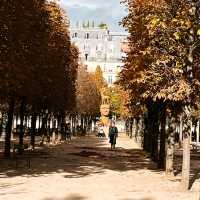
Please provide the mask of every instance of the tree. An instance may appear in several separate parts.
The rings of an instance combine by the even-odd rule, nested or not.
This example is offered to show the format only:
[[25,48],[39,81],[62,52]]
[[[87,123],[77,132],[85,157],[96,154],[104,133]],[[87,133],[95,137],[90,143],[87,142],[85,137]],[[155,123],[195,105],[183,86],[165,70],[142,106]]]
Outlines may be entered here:
[[100,66],[98,65],[96,68],[94,75],[94,80],[96,84],[97,89],[100,91],[102,90],[100,89],[107,87],[106,81],[105,80],[103,76],[103,73]]
[[[173,117],[177,117],[178,112],[177,105],[183,110],[186,104],[193,105],[195,101],[191,102],[191,97],[198,92],[197,85],[199,84],[198,75],[194,75],[198,70],[199,57],[195,56],[199,51],[198,22],[199,8],[197,3],[190,1],[178,1],[180,0],[170,1],[165,0],[159,1],[147,1],[136,0],[132,1],[124,1],[128,8],[129,13],[122,21],[123,26],[129,31],[130,35],[128,39],[130,49],[127,56],[124,61],[125,62],[125,66],[120,75],[121,79],[120,81],[124,88],[131,91],[131,96],[141,102],[146,103],[150,117],[149,122],[155,124],[154,126],[150,126],[151,134],[149,134],[153,143],[151,150],[156,159],[158,149],[157,145],[158,135],[154,135],[159,129],[159,119],[156,113],[160,108],[164,106],[172,109]],[[161,115],[165,116],[166,109],[162,109]],[[155,106],[153,110],[151,105]],[[164,149],[163,147],[159,149]]]
[[97,26],[101,29],[108,29],[108,25],[106,23],[102,22]]
[[93,77],[92,74],[89,74],[84,67],[85,66],[80,66],[79,71],[78,69],[77,87],[76,92],[77,90],[77,110],[79,114],[90,116],[95,116],[99,114],[100,106],[101,99],[100,92],[97,87]]
[[7,107],[9,117],[7,126],[5,156],[9,156],[10,152],[10,139],[12,123],[12,119],[14,110],[21,115],[20,138],[20,142],[23,146],[23,131],[25,112],[32,115],[32,137],[32,143],[34,143],[33,139],[34,135],[35,123],[37,113],[44,112],[44,110],[55,112],[62,109],[62,112],[71,111],[73,107],[72,103],[75,99],[75,83],[78,60],[78,52],[76,48],[71,45],[68,28],[69,28],[68,21],[65,15],[56,3],[48,2],[43,0],[17,1],[3,1],[0,20],[3,28],[0,38],[1,53],[0,58],[0,66],[1,70],[0,75],[0,94],[1,104],[10,104]]
[[129,97],[127,92],[123,90],[122,89],[122,88],[117,85],[114,85],[114,86],[107,89],[108,91],[108,95],[110,99],[110,107],[113,114],[118,117],[124,119],[128,117],[129,113],[129,111],[126,106],[129,100]]

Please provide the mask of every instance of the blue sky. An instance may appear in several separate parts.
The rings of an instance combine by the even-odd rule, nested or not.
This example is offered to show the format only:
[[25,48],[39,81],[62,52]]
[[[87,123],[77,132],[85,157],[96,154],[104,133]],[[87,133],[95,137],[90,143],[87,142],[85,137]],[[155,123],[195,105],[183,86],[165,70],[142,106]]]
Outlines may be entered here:
[[61,6],[67,11],[68,17],[69,15],[71,25],[75,25],[77,21],[81,22],[90,20],[91,21],[95,21],[98,25],[100,22],[104,22],[108,24],[110,29],[115,31],[120,30],[124,30],[118,24],[121,20],[126,14],[125,9],[120,3],[121,0],[60,0],[61,4]]

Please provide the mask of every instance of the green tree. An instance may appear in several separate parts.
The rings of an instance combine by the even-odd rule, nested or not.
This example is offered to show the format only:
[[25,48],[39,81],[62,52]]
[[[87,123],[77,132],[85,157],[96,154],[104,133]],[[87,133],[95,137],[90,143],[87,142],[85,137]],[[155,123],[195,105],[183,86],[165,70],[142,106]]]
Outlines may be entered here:
[[97,26],[101,29],[108,29],[108,25],[106,23],[102,22]]

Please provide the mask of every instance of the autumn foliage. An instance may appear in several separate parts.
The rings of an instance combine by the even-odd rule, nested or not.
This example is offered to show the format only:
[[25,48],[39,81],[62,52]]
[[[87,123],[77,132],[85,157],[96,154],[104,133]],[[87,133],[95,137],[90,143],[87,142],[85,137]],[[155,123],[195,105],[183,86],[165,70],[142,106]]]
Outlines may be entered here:
[[[192,110],[199,108],[200,81],[199,77],[200,63],[199,55],[200,49],[200,28],[199,24],[200,6],[198,1],[176,0],[124,0],[123,2],[127,7],[128,11],[128,15],[122,20],[122,24],[129,33],[128,41],[129,49],[127,56],[124,60],[125,65],[120,75],[119,83],[129,94],[131,100],[129,105],[133,108],[138,104],[146,106],[147,111],[143,117],[145,126],[143,138],[143,146],[146,151],[149,151],[153,160],[158,162],[158,166],[166,169],[166,172],[173,173],[173,159],[174,145],[175,125],[180,120],[180,116],[184,118],[183,145],[183,187],[188,189],[189,179],[189,151],[190,129]],[[193,111],[197,116],[198,111]],[[166,130],[166,123],[168,128]]]
[[[199,85],[199,57],[197,56],[199,51],[199,25],[197,16],[198,8],[193,4],[187,1],[145,1],[136,0],[132,1],[125,1],[129,10],[128,16],[123,19],[123,25],[130,32],[129,41],[130,52],[125,60],[125,67],[121,74],[121,81],[125,88],[130,89],[134,96],[138,96],[138,98],[146,99],[150,98],[155,100],[183,101],[188,100],[188,98],[193,92],[197,92],[195,89],[195,85]],[[189,75],[192,71],[192,81]],[[189,71],[191,67],[191,72]]]
[[[10,130],[9,126],[12,126],[12,118],[13,112],[18,113],[20,112],[20,118],[23,123],[24,113],[31,115],[34,113],[53,112],[56,114],[68,112],[72,112],[75,106],[75,86],[78,64],[78,50],[71,44],[69,32],[69,22],[67,17],[58,5],[54,2],[42,0],[5,0],[1,1],[0,18],[1,29],[0,38],[0,104],[4,112],[12,112],[8,115],[7,136],[7,144],[9,148]],[[24,127],[22,122],[21,127]]]

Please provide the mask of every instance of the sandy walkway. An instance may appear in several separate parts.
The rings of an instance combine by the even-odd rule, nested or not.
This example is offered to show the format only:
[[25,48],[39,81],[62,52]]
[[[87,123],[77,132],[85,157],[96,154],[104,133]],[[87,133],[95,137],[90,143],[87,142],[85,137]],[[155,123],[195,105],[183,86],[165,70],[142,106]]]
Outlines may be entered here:
[[69,144],[61,144],[61,145],[43,149],[31,156],[31,168],[26,167],[26,161],[22,160],[18,161],[18,168],[15,168],[15,161],[1,161],[0,178],[0,200],[199,200],[198,193],[194,190],[187,193],[182,193],[179,189],[179,180],[177,177],[170,180],[165,177],[163,172],[158,171],[153,163],[149,161],[133,141],[122,135],[118,140],[118,147],[116,151],[110,151],[107,140],[91,137],[79,138],[75,139]]

